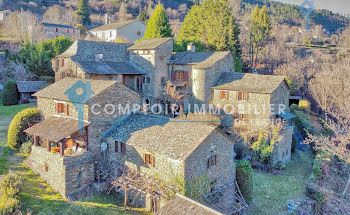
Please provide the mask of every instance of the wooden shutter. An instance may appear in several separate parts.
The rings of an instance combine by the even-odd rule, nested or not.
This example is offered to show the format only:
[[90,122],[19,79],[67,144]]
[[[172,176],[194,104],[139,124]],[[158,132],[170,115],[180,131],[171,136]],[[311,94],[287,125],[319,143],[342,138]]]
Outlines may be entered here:
[[171,74],[171,79],[172,81],[176,80],[176,71],[172,71]]
[[229,91],[226,91],[226,100],[229,100]]
[[126,153],[126,144],[125,143],[121,143],[121,150],[123,155],[127,154]]
[[239,98],[239,92],[236,92],[236,100],[240,99]]
[[245,94],[245,100],[248,101],[249,95],[249,93],[247,92],[243,93]]
[[152,167],[155,167],[155,157],[154,156],[150,156],[150,162]]
[[188,81],[188,72],[186,71],[184,71],[184,80],[187,81]]
[[143,163],[146,164],[146,154],[144,154],[143,157]]
[[118,141],[115,141],[115,152],[116,152],[120,151],[118,149],[118,145],[119,145]]
[[64,111],[65,115],[68,115],[68,104],[64,104]]
[[59,110],[58,111],[59,106],[58,108],[59,104],[60,103],[55,103],[56,113],[60,113],[58,112]]

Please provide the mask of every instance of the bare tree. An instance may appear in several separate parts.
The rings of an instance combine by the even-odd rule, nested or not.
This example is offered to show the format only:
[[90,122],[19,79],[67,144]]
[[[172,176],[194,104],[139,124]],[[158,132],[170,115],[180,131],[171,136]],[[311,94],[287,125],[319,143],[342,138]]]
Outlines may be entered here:
[[117,12],[118,20],[120,21],[124,21],[128,20],[132,18],[132,14],[129,14],[127,11],[127,4],[123,2],[124,3],[121,3],[119,11]]
[[54,5],[54,6],[49,7],[43,16],[43,22],[46,22],[60,24],[70,25],[74,26],[79,23],[80,20],[72,8],[69,7],[69,8],[62,7],[58,5]]
[[40,24],[35,15],[32,13],[28,11],[23,11],[25,12],[16,13],[16,12],[11,14],[10,16],[5,22],[1,30],[3,35],[17,42],[23,43],[27,41],[36,41],[39,39],[40,35]]

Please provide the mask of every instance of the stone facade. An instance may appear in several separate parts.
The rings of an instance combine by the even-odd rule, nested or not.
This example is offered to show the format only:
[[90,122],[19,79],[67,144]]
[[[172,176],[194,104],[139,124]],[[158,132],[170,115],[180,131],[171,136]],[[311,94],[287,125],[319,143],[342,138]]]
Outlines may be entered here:
[[272,163],[275,164],[279,162],[286,164],[287,163],[291,160],[291,153],[292,141],[293,129],[295,129],[291,126],[287,127],[286,127],[284,131],[280,134],[281,137],[274,147],[274,149],[272,155]]
[[42,23],[41,29],[42,33],[42,37],[45,39],[53,39],[57,37],[64,36],[70,38],[74,40],[80,39],[80,29],[78,28],[66,25],[55,24],[51,23]]
[[94,181],[94,155],[90,152],[85,152],[84,154],[77,156],[67,156],[63,157],[58,154],[53,154],[46,149],[39,146],[35,146],[33,145],[29,156],[26,163],[33,171],[37,173],[56,191],[60,193],[63,197],[81,194],[86,192]]

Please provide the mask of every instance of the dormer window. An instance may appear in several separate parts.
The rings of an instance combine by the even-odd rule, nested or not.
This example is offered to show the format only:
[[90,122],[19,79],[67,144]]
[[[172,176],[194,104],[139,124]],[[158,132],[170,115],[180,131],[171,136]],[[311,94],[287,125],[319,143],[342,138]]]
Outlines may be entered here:
[[103,61],[103,54],[99,53],[100,54],[95,54],[95,61],[98,62],[102,63]]

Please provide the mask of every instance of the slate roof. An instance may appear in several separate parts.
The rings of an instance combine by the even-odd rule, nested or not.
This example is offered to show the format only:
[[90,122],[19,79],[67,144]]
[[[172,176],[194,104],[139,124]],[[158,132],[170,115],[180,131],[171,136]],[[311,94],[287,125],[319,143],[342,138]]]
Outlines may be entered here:
[[166,205],[162,207],[160,211],[156,214],[159,215],[210,215],[223,215],[223,214],[198,202],[179,194],[176,194]]
[[159,38],[149,39],[143,40],[137,43],[128,48],[131,50],[147,50],[154,49],[166,42],[173,39],[172,37],[167,37],[169,38]]
[[42,23],[43,26],[54,27],[68,28],[72,29],[76,29],[78,28],[69,25],[65,25],[52,23]]
[[[25,130],[25,132],[32,135],[36,135],[41,137],[49,139],[49,140],[57,142],[65,138],[78,131],[79,130],[78,121],[70,118],[58,117],[54,117],[52,116],[36,124]],[[84,126],[87,126],[89,123],[84,122]]]
[[245,92],[258,93],[271,94],[281,83],[285,81],[285,76],[265,75],[247,73],[227,72],[226,73],[222,73],[215,87],[212,88],[223,90],[241,91]]
[[193,152],[208,136],[214,132],[219,132],[215,126],[208,125],[198,122],[192,122],[176,121],[172,119],[161,116],[141,113],[136,113],[127,117],[120,121],[112,128],[104,134],[104,137],[110,138],[114,140],[123,142],[134,147],[144,148],[151,151],[174,159],[183,160]]
[[171,55],[169,62],[169,64],[182,65],[193,64],[195,68],[200,69],[204,69],[209,68],[213,66],[219,61],[228,55],[231,54],[229,51],[221,51],[217,52],[178,52]]
[[138,22],[142,22],[138,20],[130,20],[128,21],[124,21],[118,22],[107,24],[102,25],[98,27],[91,29],[89,30],[92,31],[100,31],[116,29],[123,27],[127,25],[138,21]]
[[89,101],[90,100],[108,88],[114,85],[117,85],[114,87],[118,87],[135,94],[135,95],[139,95],[138,94],[125,86],[116,81],[112,80],[102,80],[84,79],[80,79],[67,77],[65,78],[60,80],[41,90],[34,94],[34,96],[45,98],[61,100],[66,101],[70,101],[67,95],[65,95],[65,91],[66,91],[71,87],[78,81],[80,80],[85,83],[86,82],[91,82],[91,90],[95,93],[90,97]]
[[31,93],[36,92],[40,90],[49,83],[45,82],[47,81],[17,81],[17,87],[19,92],[22,93]]
[[75,61],[75,62],[85,73],[96,74],[130,74],[135,75],[142,74],[146,74],[143,70],[139,68],[135,65],[131,63],[127,62],[114,62],[100,63],[92,61]]

